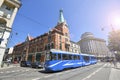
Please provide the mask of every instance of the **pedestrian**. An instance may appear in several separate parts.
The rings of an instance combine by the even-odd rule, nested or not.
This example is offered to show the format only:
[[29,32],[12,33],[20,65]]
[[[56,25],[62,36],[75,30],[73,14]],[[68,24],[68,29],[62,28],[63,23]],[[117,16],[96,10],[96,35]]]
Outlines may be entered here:
[[113,60],[114,68],[117,68],[117,61],[115,57]]
[[9,66],[11,61],[10,59],[7,59],[7,66]]

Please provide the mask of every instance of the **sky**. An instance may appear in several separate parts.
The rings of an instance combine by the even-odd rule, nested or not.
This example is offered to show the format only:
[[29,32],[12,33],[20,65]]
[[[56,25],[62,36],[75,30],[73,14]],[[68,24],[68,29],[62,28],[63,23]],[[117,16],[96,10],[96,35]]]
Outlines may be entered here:
[[105,39],[107,42],[108,38],[108,33],[112,30],[112,26],[115,29],[120,29],[120,0],[22,0],[22,5],[19,10],[17,14],[12,27],[12,31],[11,36],[9,40],[8,47],[11,47],[17,44],[17,43],[24,42],[28,34],[31,36],[35,37],[39,36],[43,34],[56,26],[59,18],[59,10],[62,9],[63,11],[64,17],[69,27],[70,37],[71,40],[75,42],[77,42],[81,39],[81,35],[86,32],[90,32],[94,34],[95,37]]

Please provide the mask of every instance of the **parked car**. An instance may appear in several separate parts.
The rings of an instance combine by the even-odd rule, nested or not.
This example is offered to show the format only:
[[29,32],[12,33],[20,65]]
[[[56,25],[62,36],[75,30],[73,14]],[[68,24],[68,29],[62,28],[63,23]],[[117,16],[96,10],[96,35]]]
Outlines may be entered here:
[[33,68],[42,68],[42,66],[40,62],[38,61],[34,62],[31,64],[32,69]]
[[23,67],[31,67],[31,62],[29,61],[21,61],[20,66]]

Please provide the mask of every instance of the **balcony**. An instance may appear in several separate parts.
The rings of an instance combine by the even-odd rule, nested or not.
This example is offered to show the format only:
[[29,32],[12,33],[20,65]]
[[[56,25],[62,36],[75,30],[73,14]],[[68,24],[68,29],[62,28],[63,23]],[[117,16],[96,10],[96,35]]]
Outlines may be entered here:
[[11,18],[11,15],[9,14],[7,14],[2,11],[0,11],[0,17],[6,18],[9,19]]
[[13,1],[21,4],[21,0],[11,0],[9,1]]
[[6,2],[11,4],[19,8],[21,5],[21,0],[5,0]]

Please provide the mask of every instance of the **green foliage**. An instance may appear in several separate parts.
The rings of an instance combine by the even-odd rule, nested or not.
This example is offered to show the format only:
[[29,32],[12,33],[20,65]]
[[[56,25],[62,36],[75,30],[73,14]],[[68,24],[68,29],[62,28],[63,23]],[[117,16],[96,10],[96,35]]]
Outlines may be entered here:
[[120,30],[113,30],[109,33],[108,40],[108,46],[111,51],[120,51]]

